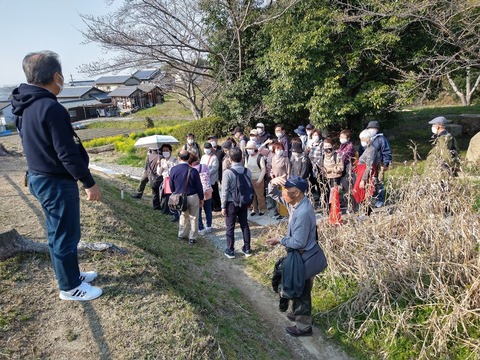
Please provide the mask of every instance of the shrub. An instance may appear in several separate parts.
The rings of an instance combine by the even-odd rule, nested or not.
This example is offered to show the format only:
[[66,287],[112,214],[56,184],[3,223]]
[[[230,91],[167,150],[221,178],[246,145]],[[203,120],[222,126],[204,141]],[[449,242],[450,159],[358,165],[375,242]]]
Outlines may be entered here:
[[148,116],[146,116],[145,119],[145,128],[154,128],[155,126],[153,120]]

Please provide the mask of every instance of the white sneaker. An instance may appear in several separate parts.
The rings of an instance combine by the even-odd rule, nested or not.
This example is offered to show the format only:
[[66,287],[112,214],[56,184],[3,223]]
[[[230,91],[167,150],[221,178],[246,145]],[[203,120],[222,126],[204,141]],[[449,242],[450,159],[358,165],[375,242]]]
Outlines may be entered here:
[[207,230],[205,229],[201,229],[203,230],[198,230],[198,234],[202,235],[206,234]]
[[208,232],[212,232],[213,230],[213,228],[211,227],[207,227],[204,229]]
[[91,282],[98,276],[98,273],[94,271],[90,271],[86,272],[80,272],[80,277],[79,277],[82,282],[90,283]]
[[71,290],[67,291],[60,291],[59,297],[63,300],[83,301],[87,301],[95,299],[102,295],[103,292],[101,288],[92,286],[88,283],[82,282],[79,286]]

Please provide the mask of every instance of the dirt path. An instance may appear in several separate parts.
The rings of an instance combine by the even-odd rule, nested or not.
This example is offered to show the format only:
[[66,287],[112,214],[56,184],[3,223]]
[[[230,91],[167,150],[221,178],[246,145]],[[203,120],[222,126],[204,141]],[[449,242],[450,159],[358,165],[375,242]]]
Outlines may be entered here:
[[[319,329],[314,328],[314,336],[306,338],[294,338],[286,335],[284,327],[291,324],[287,317],[278,311],[278,302],[274,293],[269,291],[251,277],[242,263],[236,260],[232,261],[219,256],[212,264],[212,270],[241,292],[243,299],[249,303],[258,315],[280,342],[286,342],[293,351],[296,359],[316,359],[323,360],[350,359],[343,352],[330,342],[323,338]],[[44,217],[38,204],[23,185],[23,177],[26,166],[25,158],[21,156],[21,146],[17,135],[2,138],[2,142],[8,150],[12,152],[13,156],[0,157],[0,192],[2,200],[0,210],[0,233],[14,227],[22,235],[33,240],[43,241],[44,235],[43,223]],[[222,230],[223,220],[217,215],[214,221],[214,226],[219,230],[209,236],[211,241],[220,249],[225,242],[224,234]],[[252,231],[262,231],[262,225],[252,223]],[[48,274],[42,281],[53,282]],[[235,244],[241,248],[241,240]],[[76,349],[64,349],[67,353]],[[240,232],[235,237],[241,238]]]

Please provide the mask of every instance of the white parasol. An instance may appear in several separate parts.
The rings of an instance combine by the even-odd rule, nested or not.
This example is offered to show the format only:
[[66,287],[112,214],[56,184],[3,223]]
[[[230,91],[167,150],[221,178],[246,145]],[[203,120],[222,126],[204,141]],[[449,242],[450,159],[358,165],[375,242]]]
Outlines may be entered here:
[[149,136],[140,138],[135,142],[134,147],[144,147],[159,148],[164,144],[168,144],[175,145],[179,143],[177,139],[172,136],[168,135],[151,135],[153,136]]

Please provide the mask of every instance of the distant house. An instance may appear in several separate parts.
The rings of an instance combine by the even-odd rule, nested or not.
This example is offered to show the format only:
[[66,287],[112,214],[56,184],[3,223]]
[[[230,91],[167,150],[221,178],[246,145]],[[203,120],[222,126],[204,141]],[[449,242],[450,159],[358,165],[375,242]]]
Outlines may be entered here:
[[71,122],[102,116],[110,116],[111,99],[108,94],[101,90],[91,86],[69,86],[63,88],[62,92],[57,95],[58,101],[66,108],[70,115]]
[[110,92],[114,90],[119,87],[126,86],[135,86],[140,84],[141,80],[133,76],[127,75],[119,75],[117,76],[105,76],[101,77],[95,81],[95,87],[106,92]]
[[8,102],[5,101],[1,101],[0,104],[0,132],[6,131],[5,130],[5,125],[12,123],[14,119],[12,112],[12,106],[9,100]]
[[146,107],[147,102],[147,98],[145,92],[136,86],[125,86],[123,87],[119,87],[109,93],[113,104],[119,108],[121,113],[135,109],[142,108]]
[[138,78],[142,83],[155,81],[158,77],[162,76],[161,70],[159,69],[145,69],[143,70],[139,70],[135,72],[132,76]]
[[145,92],[146,96],[146,102],[145,107],[151,107],[164,102],[164,93],[161,88],[157,85],[150,83],[143,83],[138,86],[138,88]]

